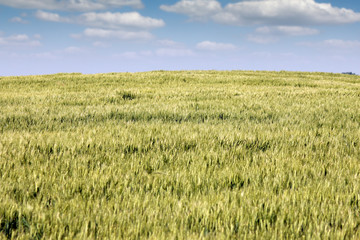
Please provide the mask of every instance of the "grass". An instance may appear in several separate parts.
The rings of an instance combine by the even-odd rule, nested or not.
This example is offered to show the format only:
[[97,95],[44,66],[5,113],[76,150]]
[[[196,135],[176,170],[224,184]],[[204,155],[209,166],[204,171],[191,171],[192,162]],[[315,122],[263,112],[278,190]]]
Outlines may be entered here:
[[292,72],[212,71],[186,71],[174,72],[158,71],[142,73],[119,73],[88,75],[70,74],[18,77],[0,77],[0,239],[244,239],[360,239],[360,77],[337,74]]

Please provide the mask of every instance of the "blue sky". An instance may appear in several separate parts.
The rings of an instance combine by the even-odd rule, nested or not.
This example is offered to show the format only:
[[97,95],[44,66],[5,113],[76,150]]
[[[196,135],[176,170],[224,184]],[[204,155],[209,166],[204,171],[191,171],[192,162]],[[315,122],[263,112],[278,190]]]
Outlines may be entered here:
[[360,73],[360,0],[170,0],[166,1],[150,0],[0,0],[0,76],[15,75],[45,74],[63,72],[99,73],[108,72],[131,72],[155,70],[183,70],[194,69],[239,70],[272,70],[342,72],[349,71]]

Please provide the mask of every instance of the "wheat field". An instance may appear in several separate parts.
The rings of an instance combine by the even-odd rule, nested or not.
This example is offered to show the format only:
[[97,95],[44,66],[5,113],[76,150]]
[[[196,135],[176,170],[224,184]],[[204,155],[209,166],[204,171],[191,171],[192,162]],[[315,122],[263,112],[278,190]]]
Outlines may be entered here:
[[85,75],[79,73],[15,77],[0,77],[0,239],[360,239],[360,76],[325,73],[240,71],[155,71],[139,73],[117,73]]

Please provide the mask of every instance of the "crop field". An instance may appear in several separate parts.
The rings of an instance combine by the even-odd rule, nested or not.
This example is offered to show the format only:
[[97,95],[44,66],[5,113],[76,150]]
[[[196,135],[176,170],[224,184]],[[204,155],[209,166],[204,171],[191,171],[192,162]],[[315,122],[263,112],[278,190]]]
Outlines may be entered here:
[[116,73],[89,75],[68,74],[16,77],[0,77],[0,239],[360,239],[360,77],[326,73],[232,71],[155,71],[142,73]]

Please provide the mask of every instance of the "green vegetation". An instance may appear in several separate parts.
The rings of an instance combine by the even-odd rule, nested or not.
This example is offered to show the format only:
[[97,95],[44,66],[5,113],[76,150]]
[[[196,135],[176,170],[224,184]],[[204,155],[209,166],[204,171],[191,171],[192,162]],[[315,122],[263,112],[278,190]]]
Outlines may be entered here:
[[142,73],[120,73],[91,75],[71,74],[0,78],[0,238],[39,239],[241,239],[329,239],[360,239],[360,77],[336,74],[291,72],[209,71],[194,71],[172,72],[159,71]]

